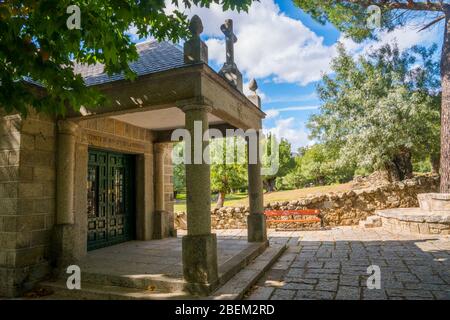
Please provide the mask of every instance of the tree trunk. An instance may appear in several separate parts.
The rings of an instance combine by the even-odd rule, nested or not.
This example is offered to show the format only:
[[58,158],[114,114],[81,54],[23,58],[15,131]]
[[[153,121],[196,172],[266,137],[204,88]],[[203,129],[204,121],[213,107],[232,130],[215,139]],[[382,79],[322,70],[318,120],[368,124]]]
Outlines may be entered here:
[[386,170],[388,174],[388,178],[390,182],[397,182],[401,180],[400,175],[400,174],[397,167],[393,161],[392,161],[385,164],[385,170]]
[[173,194],[173,199],[176,200],[178,192],[179,191],[175,191],[174,189]]
[[222,208],[224,205],[225,197],[226,193],[221,191],[218,194],[218,200],[217,198],[216,208]]
[[435,154],[437,155],[431,155],[430,159],[431,163],[432,171],[433,174],[439,174],[440,168],[440,154]]
[[317,178],[316,181],[316,185],[321,186],[325,185],[325,181],[326,181],[325,177],[321,176]]
[[386,170],[388,171],[390,180],[393,182],[401,181],[405,179],[409,179],[413,177],[413,171],[411,151],[404,149],[397,154],[393,157],[392,161],[386,164]]
[[413,177],[413,173],[412,156],[410,151],[408,150],[403,150],[394,158],[394,162],[398,169],[400,176],[400,180],[409,179]]
[[440,193],[450,193],[450,6],[445,8],[445,14],[444,41],[442,50],[441,65],[442,100],[441,109],[441,153],[440,176],[441,174],[440,183]]
[[266,188],[267,192],[271,192],[275,191],[275,181],[276,181],[274,177],[273,179],[269,179],[264,182],[264,184]]

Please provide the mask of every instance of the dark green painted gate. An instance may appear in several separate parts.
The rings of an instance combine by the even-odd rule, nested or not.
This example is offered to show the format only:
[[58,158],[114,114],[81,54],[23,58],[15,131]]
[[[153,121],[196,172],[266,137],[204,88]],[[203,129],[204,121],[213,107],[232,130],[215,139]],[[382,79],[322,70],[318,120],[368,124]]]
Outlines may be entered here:
[[135,238],[134,182],[134,156],[97,150],[89,150],[87,202],[88,226],[87,234],[88,250],[92,250],[130,240]]

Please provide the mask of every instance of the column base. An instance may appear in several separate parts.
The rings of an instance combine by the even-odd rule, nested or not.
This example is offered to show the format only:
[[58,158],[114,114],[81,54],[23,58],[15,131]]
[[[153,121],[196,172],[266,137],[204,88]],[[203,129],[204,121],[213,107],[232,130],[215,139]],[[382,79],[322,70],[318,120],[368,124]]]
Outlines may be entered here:
[[52,237],[51,254],[52,265],[57,269],[66,268],[70,265],[74,264],[76,260],[75,253],[75,238],[76,232],[74,224],[61,224],[54,226]]
[[267,241],[266,215],[262,214],[249,214],[251,215],[247,216],[248,242],[263,242]]
[[169,237],[176,237],[176,232],[174,226],[174,220],[173,215],[171,212],[163,211],[155,211],[154,216],[153,240],[154,239],[161,239]]
[[184,278],[188,283],[187,289],[192,293],[197,294],[207,294],[217,287],[218,283],[217,243],[216,234],[207,234],[205,235],[187,235],[182,238],[182,257]]

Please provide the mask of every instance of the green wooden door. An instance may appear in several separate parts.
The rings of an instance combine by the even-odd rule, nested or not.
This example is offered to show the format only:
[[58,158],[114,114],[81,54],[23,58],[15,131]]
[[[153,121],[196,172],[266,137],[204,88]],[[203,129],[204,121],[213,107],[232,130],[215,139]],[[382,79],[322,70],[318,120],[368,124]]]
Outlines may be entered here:
[[135,235],[134,184],[134,156],[96,150],[89,150],[87,200],[88,230],[87,232],[88,250],[95,249],[134,239]]

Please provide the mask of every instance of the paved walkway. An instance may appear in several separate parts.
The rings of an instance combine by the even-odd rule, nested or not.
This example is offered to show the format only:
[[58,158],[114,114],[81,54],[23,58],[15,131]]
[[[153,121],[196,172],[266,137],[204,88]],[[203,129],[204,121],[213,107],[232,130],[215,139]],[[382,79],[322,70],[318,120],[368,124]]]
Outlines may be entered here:
[[[420,299],[450,299],[450,236],[440,236],[401,235],[392,233],[381,228],[367,229],[356,227],[338,227],[331,230],[319,231],[269,232],[271,242],[288,242],[288,249],[249,293],[248,299]],[[380,267],[381,281],[381,289],[367,289],[367,267],[375,264]],[[245,230],[232,230],[228,231],[216,231],[219,235],[239,238],[245,235]]]

